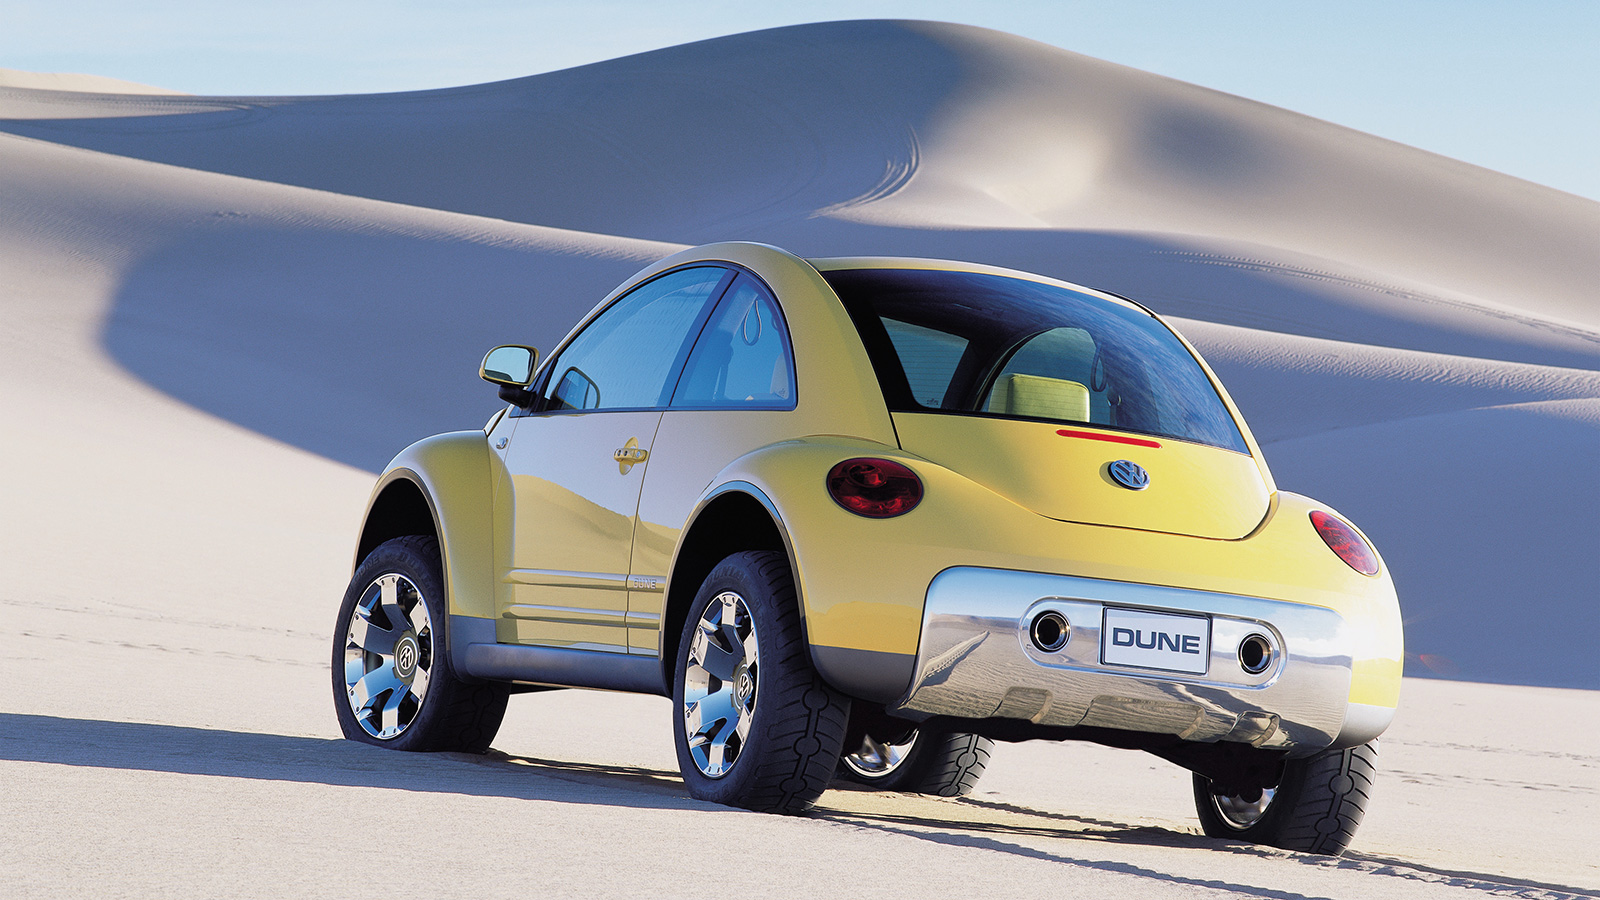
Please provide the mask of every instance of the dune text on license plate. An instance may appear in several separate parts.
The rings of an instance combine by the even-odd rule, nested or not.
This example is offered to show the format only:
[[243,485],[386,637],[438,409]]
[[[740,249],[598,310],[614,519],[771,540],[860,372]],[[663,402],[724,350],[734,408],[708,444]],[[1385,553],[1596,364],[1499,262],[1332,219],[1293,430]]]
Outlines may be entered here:
[[1207,670],[1210,651],[1210,621],[1207,617],[1153,613],[1141,611],[1107,608],[1104,612],[1101,654],[1102,663],[1196,674],[1204,674]]

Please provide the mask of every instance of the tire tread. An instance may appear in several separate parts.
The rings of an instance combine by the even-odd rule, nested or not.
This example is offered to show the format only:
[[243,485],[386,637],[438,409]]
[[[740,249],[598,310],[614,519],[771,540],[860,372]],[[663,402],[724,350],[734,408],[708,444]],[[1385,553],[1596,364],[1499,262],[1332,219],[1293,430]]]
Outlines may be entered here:
[[[448,651],[448,601],[443,591],[442,556],[437,539],[430,535],[407,535],[391,539],[375,548],[357,568],[334,632],[333,663],[334,700],[342,730],[347,738],[400,750],[462,752],[480,754],[488,750],[503,720],[509,695],[506,685],[490,682],[468,681],[458,676]],[[431,581],[427,595],[437,606],[434,616],[436,662],[423,713],[400,737],[383,742],[367,734],[349,713],[342,682],[343,641],[353,599],[348,594],[362,592],[370,580],[364,572],[368,562],[381,554],[400,557]]]
[[[803,635],[800,612],[787,558],[777,551],[744,551],[725,558],[706,579],[709,584],[726,565],[747,571],[770,602],[767,606],[770,616],[761,635],[763,672],[787,673],[790,677],[763,681],[758,724],[759,740],[750,742],[767,748],[760,757],[749,760],[756,768],[742,780],[744,790],[725,796],[713,785],[697,787],[702,779],[679,747],[680,763],[693,795],[758,811],[795,815],[811,809],[830,783],[838,761],[849,716],[849,701],[815,673]],[[704,595],[703,587],[685,629],[693,628]],[[801,752],[800,747],[809,739],[810,752]]]
[[1210,782],[1198,773],[1194,777],[1195,797],[1203,829],[1210,836],[1265,844],[1293,851],[1338,856],[1349,847],[1363,819],[1376,781],[1378,746],[1376,741],[1351,748],[1325,751],[1304,759],[1288,760],[1272,804],[1259,822],[1244,830],[1227,825],[1211,807]]

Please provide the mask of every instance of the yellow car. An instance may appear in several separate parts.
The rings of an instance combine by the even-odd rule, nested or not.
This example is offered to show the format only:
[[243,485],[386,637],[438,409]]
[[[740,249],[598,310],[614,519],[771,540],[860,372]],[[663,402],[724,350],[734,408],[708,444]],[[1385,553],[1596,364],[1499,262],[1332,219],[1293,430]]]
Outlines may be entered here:
[[402,750],[486,750],[512,693],[565,686],[671,696],[677,754],[691,795],[766,812],[802,813],[837,779],[952,797],[972,790],[995,740],[1079,739],[1146,751],[1193,771],[1199,816],[1207,834],[1319,853],[1342,852],[1360,821],[1374,774],[1376,743],[1397,707],[1403,640],[1393,583],[1369,541],[1331,508],[1276,487],[1257,444],[1214,373],[1172,328],[1136,302],[1040,276],[979,265],[919,259],[802,259],[769,245],[725,242],[682,252],[644,269],[604,299],[538,367],[535,349],[510,344],[489,351],[480,373],[508,404],[482,430],[436,435],[404,449],[381,476],[370,501],[334,635],[332,689],[345,736]]

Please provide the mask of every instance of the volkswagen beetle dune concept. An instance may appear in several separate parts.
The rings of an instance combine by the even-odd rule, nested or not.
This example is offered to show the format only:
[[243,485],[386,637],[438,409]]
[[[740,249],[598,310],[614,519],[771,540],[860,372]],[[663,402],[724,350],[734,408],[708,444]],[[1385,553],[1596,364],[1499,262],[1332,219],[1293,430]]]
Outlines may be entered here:
[[681,252],[643,270],[602,301],[547,358],[516,344],[491,349],[480,371],[507,404],[482,430],[434,435],[400,452],[380,478],[369,504],[332,645],[332,684],[338,718],[348,738],[404,750],[485,751],[514,692],[573,686],[670,696],[677,756],[690,795],[761,811],[803,813],[836,780],[949,797],[971,792],[996,740],[1075,739],[1146,751],[1192,771],[1199,818],[1207,835],[1319,853],[1341,853],[1359,824],[1373,782],[1377,743],[1398,704],[1402,630],[1392,580],[1370,542],[1334,509],[1278,488],[1237,408],[1197,352],[1155,314],[1130,300],[1018,271],[927,259],[802,259],[766,244],[724,243]]

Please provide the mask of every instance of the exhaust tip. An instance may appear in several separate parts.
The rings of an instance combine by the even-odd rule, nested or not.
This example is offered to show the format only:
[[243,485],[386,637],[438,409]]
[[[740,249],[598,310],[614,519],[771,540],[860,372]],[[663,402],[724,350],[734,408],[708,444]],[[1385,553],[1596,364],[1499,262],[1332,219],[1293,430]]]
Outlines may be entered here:
[[1274,651],[1272,643],[1262,634],[1250,634],[1241,641],[1238,651],[1238,658],[1242,669],[1248,674],[1257,675],[1266,671],[1274,662]]
[[1044,652],[1052,653],[1060,650],[1069,642],[1071,631],[1070,626],[1064,615],[1052,610],[1046,610],[1033,618],[1029,628],[1030,639],[1036,648]]

